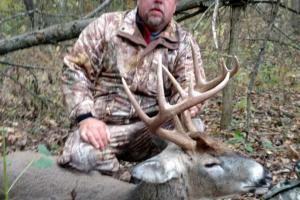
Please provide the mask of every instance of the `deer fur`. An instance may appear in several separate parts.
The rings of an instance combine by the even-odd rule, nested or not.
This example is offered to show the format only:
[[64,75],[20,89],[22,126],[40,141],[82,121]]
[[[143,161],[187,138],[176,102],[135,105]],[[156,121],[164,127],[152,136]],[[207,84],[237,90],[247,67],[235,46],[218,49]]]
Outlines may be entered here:
[[[48,168],[43,169],[39,169],[32,166],[26,171],[13,188],[10,193],[10,199],[20,200],[47,199],[61,200],[68,199],[84,200],[89,199],[114,200],[175,200],[180,199],[184,200],[216,198],[249,192],[256,192],[262,189],[265,190],[270,186],[271,176],[262,166],[253,160],[244,157],[231,151],[218,149],[204,145],[202,139],[200,139],[199,146],[200,149],[196,152],[185,152],[180,148],[173,144],[169,144],[165,150],[156,156],[149,159],[137,165],[132,172],[132,176],[142,181],[137,185],[132,184],[117,180],[111,177],[103,175],[96,171],[93,171],[87,174],[65,169],[55,164]],[[7,156],[8,164],[8,176],[11,183],[28,164],[33,159],[38,159],[40,154],[32,152],[17,152]],[[0,186],[2,189],[2,160],[0,164],[1,176]],[[56,157],[51,157],[55,163]]]
[[[161,57],[158,60],[158,101],[160,110],[156,116],[151,118],[144,113],[128,87],[126,81],[122,78],[124,89],[142,121],[147,125],[150,131],[171,142],[161,153],[135,166],[131,176],[142,181],[137,185],[125,183],[103,175],[97,172],[92,172],[88,174],[77,173],[61,168],[57,165],[44,169],[29,168],[14,187],[10,194],[12,199],[55,199],[60,200],[69,199],[84,200],[88,199],[115,200],[179,200],[212,199],[249,192],[256,193],[263,193],[269,188],[271,181],[271,174],[261,165],[255,161],[244,157],[224,147],[204,134],[194,133],[194,127],[188,126],[186,132],[183,127],[191,123],[191,118],[183,114],[185,120],[181,123],[177,115],[209,98],[222,89],[237,70],[228,70],[224,63],[223,67],[225,73],[218,78],[205,84],[199,72],[195,74],[197,85],[198,95],[193,95],[192,86],[188,96],[171,75],[166,71],[181,95],[182,101],[175,105],[169,105],[165,99],[162,74],[163,67]],[[8,156],[9,164],[8,176],[12,182],[32,159],[38,156],[35,152],[19,152]],[[171,130],[159,127],[170,119],[174,119],[175,129]],[[134,126],[128,125],[127,129],[133,131]],[[194,71],[198,72],[196,66]],[[0,168],[2,172],[2,162]],[[236,58],[236,67],[238,63]],[[113,130],[117,130],[116,126]]]

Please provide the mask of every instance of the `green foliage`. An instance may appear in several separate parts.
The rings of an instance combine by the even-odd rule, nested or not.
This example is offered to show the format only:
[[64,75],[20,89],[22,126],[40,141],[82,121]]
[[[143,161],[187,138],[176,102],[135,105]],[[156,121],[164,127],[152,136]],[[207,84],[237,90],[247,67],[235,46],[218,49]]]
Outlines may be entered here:
[[263,141],[262,144],[265,149],[273,149],[273,145],[271,141],[267,139]]
[[244,143],[244,147],[247,152],[252,153],[254,152],[252,151],[254,151],[252,146],[251,143]]
[[[247,107],[247,98],[245,97],[241,98],[240,99],[235,105],[235,109],[237,109],[241,111],[245,111]],[[251,102],[250,101],[251,106],[250,104],[250,109],[255,112],[256,111],[254,106],[253,106]]]
[[39,145],[38,146],[38,153],[39,153],[41,157],[38,160],[34,161],[32,166],[39,169],[43,169],[51,167],[54,163],[50,156],[51,156],[51,154],[50,152],[45,145],[41,144]]
[[278,84],[279,82],[278,69],[272,61],[267,60],[262,66],[259,75],[259,81],[260,79],[262,83],[268,86],[269,85]]
[[250,153],[254,153],[252,152],[254,151],[252,146],[251,143],[247,142],[244,135],[239,131],[235,131],[233,137],[226,141],[227,144],[233,144],[231,145],[238,144],[242,144],[245,150]]
[[239,110],[245,110],[247,105],[247,100],[245,96],[244,98],[242,98],[235,104],[235,108]]
[[40,169],[45,169],[50,167],[53,166],[54,163],[52,159],[47,156],[42,155],[38,160],[34,161],[32,166],[35,168]]
[[6,153],[7,149],[6,148],[6,144],[7,130],[5,128],[1,128],[0,130],[2,137],[2,145],[3,149],[2,147],[3,153],[2,151],[3,167],[3,187],[4,199],[7,200],[8,200],[8,192],[9,194],[8,184],[7,167]]
[[39,145],[38,146],[38,153],[45,156],[51,156],[51,152],[49,151],[45,145],[41,144]]
[[20,10],[23,6],[23,5],[22,1],[8,0],[1,0],[0,3],[0,12],[1,10],[3,14],[6,14],[11,13],[16,10]]
[[[252,153],[254,152],[254,150],[251,143],[247,141],[244,134],[241,134],[243,133],[239,131],[235,131],[233,135],[234,136],[225,142],[228,144],[234,145],[241,144],[247,152]],[[262,145],[264,149],[272,149],[274,148],[272,143],[269,139],[265,139],[262,141]]]
[[45,145],[39,145],[38,147],[38,151],[41,157],[37,160],[33,159],[20,173],[10,186],[9,187],[7,172],[7,166],[9,166],[9,165],[6,159],[6,142],[5,142],[7,130],[4,128],[0,128],[0,132],[2,136],[3,140],[2,144],[3,146],[3,152],[2,156],[3,162],[3,190],[1,187],[0,190],[3,194],[4,192],[4,199],[7,200],[9,199],[9,193],[14,186],[23,175],[31,166],[40,169],[44,169],[52,166],[54,161],[50,158],[51,154]]
[[1,0],[0,3],[0,18],[2,18],[0,21],[3,20],[0,24],[1,34],[6,37],[10,37],[11,36],[15,33],[20,33],[26,29],[27,30],[26,26],[24,25],[24,21],[21,17],[17,17],[17,13],[23,12],[24,10],[23,1],[5,0]]
[[233,136],[234,137],[230,139],[225,143],[229,144],[233,144],[242,143],[244,142],[244,138],[240,131],[236,131]]
[[45,169],[51,167],[53,164],[53,160],[50,158],[51,154],[50,152],[45,145],[41,144],[39,145],[38,146],[38,152],[41,156],[38,160],[34,161],[32,166],[39,169]]

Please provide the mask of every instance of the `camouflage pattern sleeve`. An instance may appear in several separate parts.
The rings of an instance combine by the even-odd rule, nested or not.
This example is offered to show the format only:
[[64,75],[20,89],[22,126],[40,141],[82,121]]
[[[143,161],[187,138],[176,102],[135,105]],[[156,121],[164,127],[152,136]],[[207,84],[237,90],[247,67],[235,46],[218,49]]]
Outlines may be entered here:
[[[176,66],[174,71],[173,74],[176,78],[183,88],[187,90],[191,78],[195,80],[194,73],[193,65],[194,65],[192,53],[192,48],[196,49],[195,50],[195,55],[198,62],[198,66],[195,66],[199,68],[200,68],[201,74],[204,79],[205,79],[205,75],[204,70],[202,64],[202,60],[199,46],[196,41],[192,36],[192,35],[188,34],[185,39],[181,43],[176,62]],[[175,89],[173,87],[172,92],[171,99],[171,103],[175,103],[179,100],[179,95]]]
[[93,90],[95,78],[97,74],[101,71],[101,56],[103,56],[103,47],[105,20],[105,16],[103,15],[85,28],[69,54],[64,57],[64,64],[62,76],[62,90],[64,97],[64,102],[70,118],[73,121],[80,115],[88,113],[94,113],[94,107]]

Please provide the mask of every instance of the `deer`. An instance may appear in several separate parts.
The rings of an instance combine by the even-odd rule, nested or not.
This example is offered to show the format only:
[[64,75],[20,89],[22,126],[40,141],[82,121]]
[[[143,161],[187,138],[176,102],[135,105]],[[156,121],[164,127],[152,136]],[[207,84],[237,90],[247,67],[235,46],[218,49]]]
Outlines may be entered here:
[[[55,164],[45,169],[29,168],[14,186],[10,192],[10,198],[15,199],[90,199],[113,200],[176,200],[217,199],[239,194],[249,193],[262,194],[266,192],[271,185],[272,179],[271,173],[259,163],[228,148],[222,143],[203,132],[199,133],[192,121],[188,109],[210,98],[223,89],[231,78],[237,71],[239,67],[238,59],[234,57],[235,64],[232,69],[228,69],[224,62],[221,62],[222,73],[211,81],[206,82],[200,72],[193,51],[195,80],[190,79],[188,90],[184,90],[164,65],[160,56],[154,61],[157,65],[157,87],[159,112],[154,116],[150,117],[142,110],[126,82],[125,78],[121,77],[124,89],[143,124],[147,126],[151,132],[163,139],[169,141],[167,147],[159,154],[136,165],[131,172],[133,179],[138,180],[138,184],[124,182],[102,174],[96,171],[92,171],[86,174],[63,168]],[[39,154],[32,152],[17,152],[6,156],[10,164],[8,174],[10,181],[14,180],[33,158],[38,158]],[[180,100],[175,104],[169,104],[165,97],[163,85],[163,73],[165,73],[180,95]],[[111,134],[122,129],[117,126],[109,126]],[[166,127],[162,125],[170,122],[171,126]],[[56,161],[56,157],[52,155],[51,160]],[[2,172],[2,162],[0,168]]]

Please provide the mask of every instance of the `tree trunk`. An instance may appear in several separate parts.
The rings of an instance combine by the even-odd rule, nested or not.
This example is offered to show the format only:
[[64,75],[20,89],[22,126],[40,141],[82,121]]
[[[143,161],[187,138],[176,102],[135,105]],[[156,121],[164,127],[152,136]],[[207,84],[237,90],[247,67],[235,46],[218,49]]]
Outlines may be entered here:
[[[300,15],[295,13],[292,13],[291,18],[291,24],[295,33],[298,34],[300,34]],[[300,1],[298,0],[292,0],[292,1],[291,3],[293,4],[290,6],[298,12],[300,12]]]
[[[231,79],[223,91],[223,98],[222,103],[223,101],[222,114],[221,121],[220,123],[221,129],[227,129],[230,127],[231,123],[232,114],[233,106],[233,83],[232,79]],[[240,17],[242,9],[243,8],[239,6],[232,6],[231,9],[231,24],[230,35],[228,53],[230,55],[236,55],[238,52],[238,34],[240,30]],[[227,66],[232,66],[232,59],[227,59],[227,63],[226,61]]]
[[280,4],[280,0],[277,0],[275,7],[272,10],[271,17],[269,21],[269,24],[266,31],[265,36],[257,57],[256,60],[255,64],[251,72],[248,86],[247,95],[247,106],[246,111],[247,109],[246,121],[246,125],[245,129],[248,134],[250,131],[251,111],[251,99],[252,93],[254,86],[255,80],[257,76],[259,69],[260,66],[263,61],[263,58],[265,53],[265,49],[270,38],[276,19],[279,9]]
[[83,29],[92,21],[95,19],[90,17],[89,19],[73,21],[68,23],[51,26],[45,29],[40,30],[13,37],[7,40],[0,40],[0,55],[2,55],[15,50],[18,50],[38,45],[43,44],[53,44],[62,41],[72,39],[78,36]]
[[25,6],[28,13],[29,18],[31,23],[31,28],[33,31],[35,23],[34,16],[34,4],[32,0],[23,0],[23,2]]

